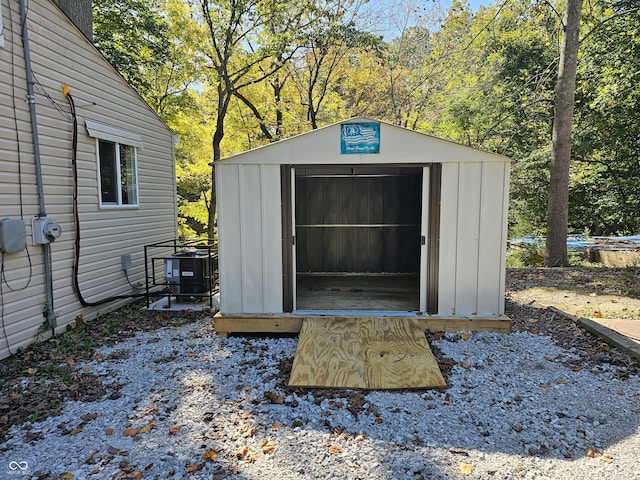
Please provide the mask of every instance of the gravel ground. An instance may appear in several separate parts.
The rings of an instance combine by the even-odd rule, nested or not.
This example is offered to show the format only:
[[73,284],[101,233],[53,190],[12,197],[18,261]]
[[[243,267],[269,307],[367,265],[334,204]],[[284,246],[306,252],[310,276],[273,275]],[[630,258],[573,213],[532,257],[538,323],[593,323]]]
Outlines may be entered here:
[[[59,415],[10,426],[0,449],[0,478],[95,479],[426,479],[486,478],[497,479],[640,479],[640,382],[636,363],[552,313],[508,300],[508,313],[515,320],[513,334],[478,333],[428,336],[435,354],[446,368],[447,389],[395,392],[334,390],[289,390],[285,384],[296,345],[296,338],[216,337],[211,318],[145,332],[96,351],[91,361],[73,364],[78,373],[103,378],[104,396],[88,401],[64,401]],[[24,377],[15,389],[43,388]]]

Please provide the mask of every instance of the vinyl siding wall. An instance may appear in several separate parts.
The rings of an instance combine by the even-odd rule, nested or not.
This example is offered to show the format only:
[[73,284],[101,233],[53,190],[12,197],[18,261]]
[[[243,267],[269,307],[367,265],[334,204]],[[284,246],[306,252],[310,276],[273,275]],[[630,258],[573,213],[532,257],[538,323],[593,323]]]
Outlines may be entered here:
[[[74,226],[72,210],[71,121],[67,102],[61,91],[62,83],[70,88],[76,104],[78,127],[78,205],[81,231],[80,288],[85,301],[93,302],[112,295],[132,293],[121,267],[120,255],[131,254],[132,266],[129,275],[132,282],[144,282],[144,245],[173,238],[177,236],[173,134],[50,0],[30,0],[28,14],[30,50],[35,83],[36,105],[46,214],[62,226],[62,237],[51,244],[54,307],[58,332],[80,315],[87,321],[124,304],[125,300],[90,308],[82,308],[72,287],[73,279]],[[42,247],[32,243],[31,221],[39,211],[31,131],[26,94],[26,83],[18,7],[18,3],[1,0],[6,44],[0,51],[0,218],[23,218],[27,226],[27,252],[3,254],[5,281],[1,281],[0,313],[4,331],[0,330],[0,358],[32,342],[44,319],[42,310],[45,293]],[[99,200],[96,140],[89,136],[84,126],[84,119],[111,126],[142,136],[143,147],[137,150],[139,208],[99,208]]]

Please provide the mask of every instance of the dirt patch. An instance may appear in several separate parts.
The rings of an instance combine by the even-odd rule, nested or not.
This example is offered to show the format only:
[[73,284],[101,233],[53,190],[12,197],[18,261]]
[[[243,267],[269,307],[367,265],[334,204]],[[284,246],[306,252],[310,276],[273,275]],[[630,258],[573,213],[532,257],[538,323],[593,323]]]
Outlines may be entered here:
[[544,268],[513,270],[508,271],[506,289],[508,298],[522,305],[535,305],[543,307],[554,306],[577,317],[640,320],[640,268],[633,268],[580,267],[582,268]]

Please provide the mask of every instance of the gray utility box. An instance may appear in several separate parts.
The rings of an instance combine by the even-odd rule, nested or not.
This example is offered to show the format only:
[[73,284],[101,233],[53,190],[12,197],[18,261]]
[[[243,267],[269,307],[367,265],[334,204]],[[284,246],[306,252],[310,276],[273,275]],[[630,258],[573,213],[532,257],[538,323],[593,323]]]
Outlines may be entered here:
[[198,295],[208,293],[211,289],[211,259],[207,252],[189,251],[183,251],[164,258],[164,276],[165,280],[173,292],[177,295]]
[[24,251],[26,248],[26,228],[23,220],[19,219],[3,218],[5,219],[0,220],[0,251],[7,253],[16,253]]

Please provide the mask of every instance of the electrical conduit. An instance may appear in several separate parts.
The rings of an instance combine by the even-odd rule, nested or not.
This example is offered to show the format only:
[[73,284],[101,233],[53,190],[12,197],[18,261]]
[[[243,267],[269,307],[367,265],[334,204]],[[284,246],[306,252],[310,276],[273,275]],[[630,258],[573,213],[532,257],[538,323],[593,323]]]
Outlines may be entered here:
[[[27,23],[27,14],[24,0],[19,0],[25,68],[27,87],[27,101],[29,109],[34,159],[35,164],[37,188],[39,203],[39,212],[38,217],[45,217],[46,215],[42,173],[40,157],[39,138],[38,133],[35,102],[33,75],[31,63]],[[45,275],[46,303],[43,312],[48,321],[51,328],[55,329],[57,325],[53,302],[53,288],[50,244],[47,243],[42,245],[43,251],[44,275]]]

